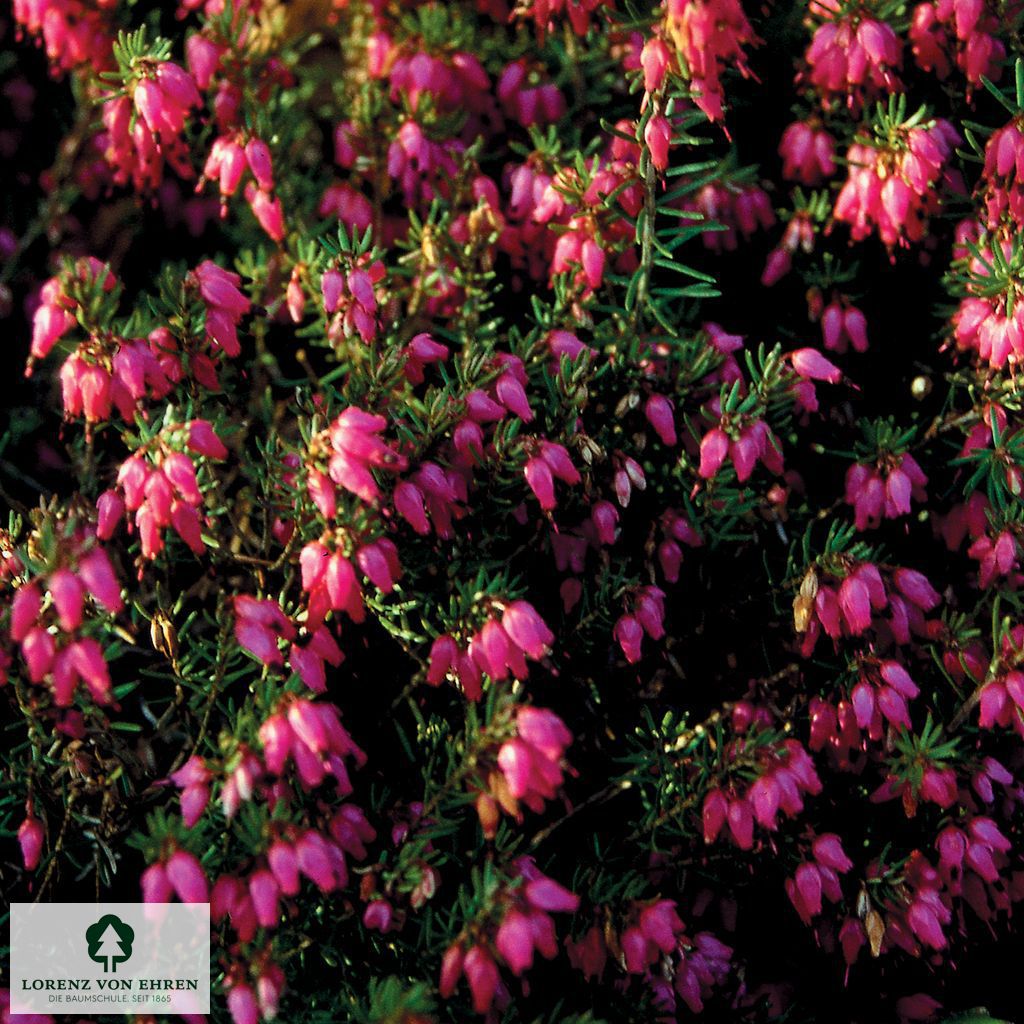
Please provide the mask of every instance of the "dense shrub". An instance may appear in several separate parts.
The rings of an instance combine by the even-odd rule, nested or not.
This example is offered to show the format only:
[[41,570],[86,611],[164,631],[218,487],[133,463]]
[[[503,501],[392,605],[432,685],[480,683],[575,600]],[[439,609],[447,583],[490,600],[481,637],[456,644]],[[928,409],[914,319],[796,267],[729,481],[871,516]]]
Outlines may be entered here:
[[12,364],[0,472],[9,518],[2,536],[0,651],[6,719],[1,824],[21,845],[2,867],[7,900],[111,897],[212,903],[216,1020],[311,1022],[769,1020],[923,1021],[981,1003],[1007,1015],[1019,1008],[1013,909],[1023,897],[1024,421],[1016,368],[1024,358],[1024,71],[1017,0],[765,0],[546,0],[404,3],[393,0],[182,0],[181,6],[112,0],[16,0],[4,29],[0,302]]

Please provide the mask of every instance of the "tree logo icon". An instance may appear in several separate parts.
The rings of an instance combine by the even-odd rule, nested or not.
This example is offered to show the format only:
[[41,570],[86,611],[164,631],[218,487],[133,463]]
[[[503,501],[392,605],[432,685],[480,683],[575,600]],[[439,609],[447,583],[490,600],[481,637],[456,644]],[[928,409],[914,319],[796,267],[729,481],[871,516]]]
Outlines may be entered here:
[[132,928],[115,915],[107,913],[85,931],[85,937],[88,944],[88,955],[93,961],[104,964],[104,973],[111,972],[116,974],[117,964],[127,961],[132,956],[132,944],[135,936]]

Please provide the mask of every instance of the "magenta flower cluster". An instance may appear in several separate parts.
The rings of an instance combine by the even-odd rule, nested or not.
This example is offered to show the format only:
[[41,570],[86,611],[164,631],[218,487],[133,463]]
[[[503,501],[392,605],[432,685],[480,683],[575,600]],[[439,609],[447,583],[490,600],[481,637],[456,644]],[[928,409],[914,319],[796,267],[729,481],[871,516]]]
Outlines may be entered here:
[[211,904],[215,1021],[389,1024],[665,1021],[933,1020],[984,1003],[1010,1014],[1019,985],[990,967],[1024,900],[1024,402],[1024,4],[1016,0],[663,0],[642,5],[615,0],[179,0],[13,0],[0,40],[0,308],[23,390],[0,423],[0,687],[5,713],[0,825],[21,851],[3,870],[9,900],[116,896]]

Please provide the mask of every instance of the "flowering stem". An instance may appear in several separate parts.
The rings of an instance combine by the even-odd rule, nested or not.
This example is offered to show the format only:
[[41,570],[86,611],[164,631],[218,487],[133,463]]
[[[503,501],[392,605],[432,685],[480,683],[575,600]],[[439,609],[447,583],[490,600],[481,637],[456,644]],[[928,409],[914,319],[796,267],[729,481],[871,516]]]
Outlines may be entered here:
[[[640,266],[638,270],[639,278],[635,295],[632,322],[633,329],[638,330],[642,322],[642,311],[649,294],[651,276],[654,264],[654,244],[655,234],[657,173],[647,142],[642,142],[641,165],[644,187],[642,220],[640,236],[641,254]],[[651,116],[655,116],[659,111],[658,100],[651,99]]]

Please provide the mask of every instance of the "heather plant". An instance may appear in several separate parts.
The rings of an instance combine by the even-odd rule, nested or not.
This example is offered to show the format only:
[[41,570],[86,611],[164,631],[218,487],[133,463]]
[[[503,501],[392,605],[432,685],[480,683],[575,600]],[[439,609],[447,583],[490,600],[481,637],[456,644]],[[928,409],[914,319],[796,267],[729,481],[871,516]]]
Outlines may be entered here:
[[11,362],[0,444],[0,693],[4,706],[0,825],[10,842],[1,867],[6,901],[116,899],[210,903],[215,1020],[237,1024],[688,1021],[989,1021],[1020,1012],[1018,904],[1024,899],[1024,403],[1016,370],[1024,360],[1024,6],[1014,0],[743,0],[461,0],[451,3],[347,0],[17,0],[0,15],[0,314]]

